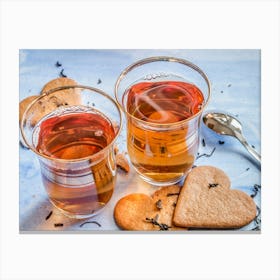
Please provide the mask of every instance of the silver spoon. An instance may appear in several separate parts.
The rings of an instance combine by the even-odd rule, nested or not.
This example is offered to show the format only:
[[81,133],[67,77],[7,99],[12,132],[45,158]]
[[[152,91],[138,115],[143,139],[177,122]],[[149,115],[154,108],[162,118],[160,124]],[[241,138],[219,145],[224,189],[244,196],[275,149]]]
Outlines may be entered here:
[[206,113],[203,117],[203,121],[207,127],[211,129],[217,133],[221,135],[227,135],[235,137],[239,140],[251,155],[260,163],[261,163],[261,155],[256,152],[248,143],[242,133],[242,124],[235,118],[234,117],[224,113],[212,112],[208,112],[210,113]]

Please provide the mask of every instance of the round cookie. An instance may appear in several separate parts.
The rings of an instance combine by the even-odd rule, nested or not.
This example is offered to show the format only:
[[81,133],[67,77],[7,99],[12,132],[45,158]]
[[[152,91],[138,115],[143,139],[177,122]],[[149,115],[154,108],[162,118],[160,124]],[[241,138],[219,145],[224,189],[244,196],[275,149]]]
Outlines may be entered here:
[[25,111],[31,102],[37,98],[39,96],[37,95],[31,95],[33,96],[29,96],[22,100],[19,104],[19,123],[21,123],[23,115]]
[[151,197],[145,194],[140,193],[136,193],[130,194],[120,199],[117,203],[114,210],[114,216],[115,220],[119,227],[125,230],[139,230],[144,231],[148,230],[152,231],[165,230],[182,230],[182,228],[175,226],[172,222],[173,215],[177,200],[180,190],[179,186],[174,185],[174,186],[163,187],[156,191]]
[[20,122],[25,111],[28,105],[37,97],[42,96],[42,98],[32,108],[30,112],[33,117],[30,117],[28,125],[34,126],[46,115],[55,110],[60,106],[65,105],[79,105],[81,101],[80,90],[81,89],[73,88],[58,91],[60,92],[55,96],[54,95],[49,97],[42,95],[53,89],[59,87],[77,85],[77,82],[71,79],[67,78],[58,78],[53,80],[52,80],[45,85],[41,91],[41,95],[28,97],[20,102],[19,111]]
[[154,230],[155,226],[152,224],[147,222],[145,219],[150,216],[154,216],[155,209],[155,205],[153,200],[148,196],[144,194],[140,193],[135,193],[126,196],[120,199],[115,206],[114,215],[115,220],[119,227],[126,230]]
[[[73,105],[80,104],[81,100],[80,91],[80,89],[74,88],[69,88],[71,89],[67,89],[61,90],[59,92],[59,97],[55,100],[52,99],[52,96],[50,99],[58,104],[63,104],[67,103],[67,105]],[[76,81],[72,79],[64,77],[60,77],[52,80],[45,84],[41,91],[41,95],[53,89],[66,86],[71,86],[78,85]]]
[[41,94],[46,92],[52,89],[60,87],[67,86],[77,85],[77,82],[75,80],[68,78],[64,77],[60,77],[55,79],[54,79],[50,81],[44,85],[41,91]]

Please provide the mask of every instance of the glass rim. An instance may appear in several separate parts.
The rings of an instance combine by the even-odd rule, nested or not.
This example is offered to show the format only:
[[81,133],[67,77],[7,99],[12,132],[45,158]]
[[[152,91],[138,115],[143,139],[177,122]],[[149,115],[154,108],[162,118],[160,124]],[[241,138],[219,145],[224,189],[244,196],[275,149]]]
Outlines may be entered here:
[[[24,141],[28,148],[41,157],[42,157],[51,161],[54,161],[62,163],[77,163],[86,161],[92,159],[93,157],[97,157],[104,152],[106,152],[116,141],[121,132],[123,123],[122,111],[119,104],[108,94],[101,90],[90,86],[78,85],[80,84],[76,85],[62,86],[51,89],[47,91],[41,91],[37,98],[32,101],[27,107],[23,114],[22,119],[20,125],[20,131]],[[66,89],[70,89],[73,88],[78,88],[90,90],[100,94],[107,98],[114,103],[119,113],[120,121],[119,129],[117,133],[115,135],[113,139],[108,145],[98,152],[94,154],[89,156],[76,159],[68,159],[54,158],[46,155],[39,152],[29,144],[29,141],[27,141],[26,136],[24,130],[24,124],[26,116],[26,114],[34,104],[38,102],[41,99],[55,92]]]
[[[137,61],[131,64],[124,69],[119,76],[115,84],[114,91],[115,97],[118,104],[124,113],[128,115],[134,120],[148,126],[160,127],[164,128],[173,125],[181,125],[190,121],[196,118],[201,115],[204,109],[208,105],[211,95],[211,85],[209,80],[207,76],[203,71],[203,70],[196,65],[189,61],[184,59],[170,56],[154,56],[152,57],[148,57]],[[120,83],[125,77],[131,71],[139,66],[150,63],[154,62],[158,62],[161,61],[173,62],[182,64],[191,68],[200,74],[206,83],[208,88],[208,95],[200,110],[196,113],[190,117],[180,121],[176,122],[168,123],[164,123],[148,122],[140,119],[130,114],[119,99],[118,96],[119,91],[118,91]],[[125,96],[123,92],[122,97]]]

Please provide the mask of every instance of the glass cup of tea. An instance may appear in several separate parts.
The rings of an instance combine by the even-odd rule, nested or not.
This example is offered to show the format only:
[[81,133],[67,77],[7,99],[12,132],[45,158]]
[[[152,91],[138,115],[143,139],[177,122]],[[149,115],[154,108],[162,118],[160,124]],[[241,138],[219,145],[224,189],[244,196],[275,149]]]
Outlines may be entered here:
[[66,215],[73,218],[86,218],[96,215],[109,201],[113,193],[116,180],[116,165],[114,151],[114,144],[120,132],[122,124],[121,110],[112,97],[97,88],[78,85],[60,87],[43,93],[29,105],[23,116],[21,124],[21,131],[24,142],[38,157],[40,164],[43,184],[52,204]]
[[145,181],[158,186],[170,185],[179,182],[193,166],[197,154],[199,143],[199,131],[201,115],[210,98],[210,83],[207,77],[199,67],[186,60],[173,57],[159,56],[140,60],[129,66],[120,74],[115,85],[115,97],[124,112],[126,117],[127,149],[132,164],[137,172]]

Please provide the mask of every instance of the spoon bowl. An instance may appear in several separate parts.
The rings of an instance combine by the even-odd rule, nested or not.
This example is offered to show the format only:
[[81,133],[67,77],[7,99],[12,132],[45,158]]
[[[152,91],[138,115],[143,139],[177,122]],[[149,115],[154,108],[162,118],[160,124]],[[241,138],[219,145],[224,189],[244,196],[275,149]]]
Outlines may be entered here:
[[213,130],[217,133],[223,135],[235,136],[235,133],[237,130],[240,134],[242,131],[242,126],[240,122],[234,117],[225,113],[209,112],[203,116],[203,121],[207,127]]
[[217,133],[217,134],[230,136],[235,137],[239,140],[251,155],[260,163],[261,161],[261,157],[248,143],[243,135],[242,130],[242,125],[240,121],[236,118],[231,115],[225,113],[217,112],[209,112],[204,114],[203,119],[204,124],[210,129]]

